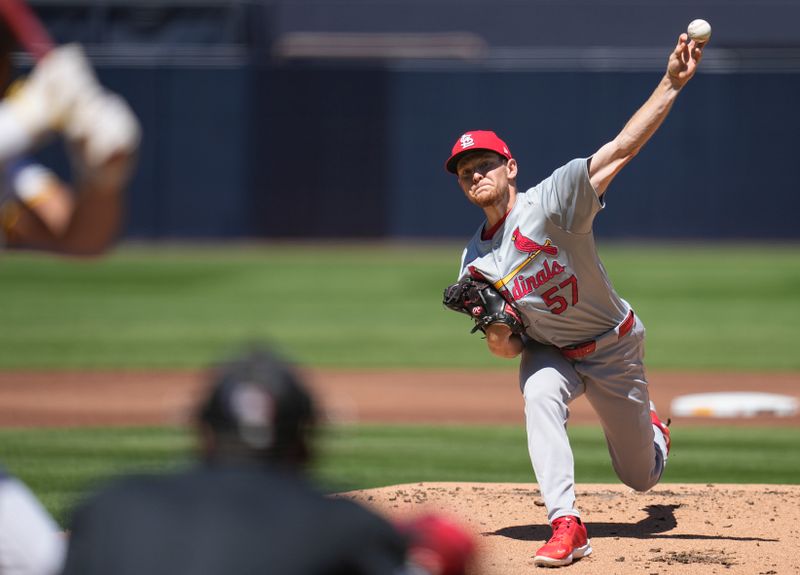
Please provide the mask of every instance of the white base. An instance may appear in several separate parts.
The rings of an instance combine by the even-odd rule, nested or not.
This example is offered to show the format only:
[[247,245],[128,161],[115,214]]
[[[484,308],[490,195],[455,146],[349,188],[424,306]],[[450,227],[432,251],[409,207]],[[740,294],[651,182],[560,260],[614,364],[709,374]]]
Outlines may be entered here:
[[800,408],[800,402],[796,398],[785,395],[756,392],[720,392],[716,393],[693,394],[681,396],[674,399],[671,404],[670,415],[674,417],[709,417],[720,418],[753,417],[764,415],[783,417],[795,416]]

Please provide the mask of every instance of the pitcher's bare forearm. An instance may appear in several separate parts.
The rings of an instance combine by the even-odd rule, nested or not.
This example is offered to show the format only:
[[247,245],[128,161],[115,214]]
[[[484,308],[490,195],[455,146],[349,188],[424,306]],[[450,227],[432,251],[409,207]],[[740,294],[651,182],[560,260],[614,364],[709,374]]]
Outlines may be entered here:
[[633,115],[614,139],[600,148],[589,161],[589,178],[598,195],[602,196],[610,183],[617,174],[639,151],[650,139],[668,115],[679,92],[694,75],[702,56],[703,45],[688,39],[687,34],[681,34],[675,47],[669,58],[666,72],[649,98]]

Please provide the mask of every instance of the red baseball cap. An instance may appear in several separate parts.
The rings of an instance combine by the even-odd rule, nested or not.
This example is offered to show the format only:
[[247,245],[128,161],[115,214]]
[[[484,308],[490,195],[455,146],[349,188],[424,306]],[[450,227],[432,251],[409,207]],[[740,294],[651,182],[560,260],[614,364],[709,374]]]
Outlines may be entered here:
[[508,159],[512,159],[512,156],[507,145],[492,131],[487,131],[480,130],[467,132],[461,135],[455,143],[452,149],[451,156],[447,161],[445,167],[447,171],[455,174],[458,161],[465,154],[477,150],[489,150],[495,152]]

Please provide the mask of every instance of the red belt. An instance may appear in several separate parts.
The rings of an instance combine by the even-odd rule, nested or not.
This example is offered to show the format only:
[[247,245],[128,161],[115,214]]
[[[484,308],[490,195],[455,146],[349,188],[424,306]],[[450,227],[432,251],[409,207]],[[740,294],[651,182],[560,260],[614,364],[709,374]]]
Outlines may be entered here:
[[620,339],[630,332],[635,323],[635,316],[632,309],[623,321],[614,329],[595,339],[562,348],[560,350],[563,356],[573,360],[582,358],[596,351],[600,347],[605,347],[601,344],[607,344]]

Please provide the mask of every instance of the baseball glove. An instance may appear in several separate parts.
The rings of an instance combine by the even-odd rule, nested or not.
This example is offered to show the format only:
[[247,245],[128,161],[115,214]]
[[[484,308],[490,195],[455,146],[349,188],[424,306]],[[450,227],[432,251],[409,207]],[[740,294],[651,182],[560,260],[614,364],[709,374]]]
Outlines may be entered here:
[[449,309],[469,315],[475,321],[475,326],[470,333],[474,333],[479,330],[485,333],[486,327],[496,323],[506,324],[514,334],[522,334],[525,329],[519,313],[513,305],[507,302],[501,294],[490,284],[467,277],[445,288],[443,298],[443,304]]

